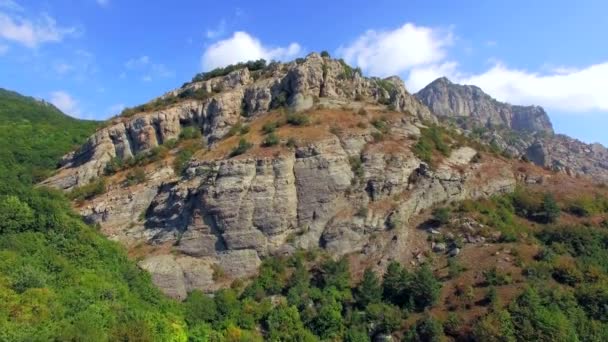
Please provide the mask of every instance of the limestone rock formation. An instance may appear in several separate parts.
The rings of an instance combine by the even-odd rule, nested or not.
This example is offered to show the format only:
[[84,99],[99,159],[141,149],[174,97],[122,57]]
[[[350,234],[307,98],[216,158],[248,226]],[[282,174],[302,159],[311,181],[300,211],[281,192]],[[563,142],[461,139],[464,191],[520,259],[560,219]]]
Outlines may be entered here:
[[477,137],[483,142],[493,145],[510,155],[516,157],[524,157],[538,165],[557,171],[565,172],[571,175],[590,176],[595,181],[608,182],[608,150],[600,144],[587,144],[564,135],[554,134],[549,118],[543,109],[537,106],[515,106],[497,101],[486,94],[479,87],[454,84],[446,78],[439,78],[414,95],[428,106],[442,120],[457,124],[467,135]]
[[205,81],[191,83],[164,95],[158,99],[180,98],[180,94],[199,91],[206,95],[200,99],[187,98],[165,108],[150,112],[138,113],[131,117],[119,117],[111,121],[107,127],[101,129],[77,151],[65,157],[57,175],[46,180],[43,184],[65,189],[83,185],[102,175],[105,167],[113,158],[126,159],[155,147],[169,140],[177,138],[184,127],[194,126],[201,130],[206,141],[211,144],[222,138],[235,123],[251,119],[277,106],[286,105],[297,111],[308,109],[320,98],[359,99],[384,103],[399,111],[407,112],[429,121],[435,120],[429,109],[408,93],[402,81],[395,77],[383,79],[363,77],[341,61],[322,57],[314,52],[304,59],[284,64],[274,63],[253,75],[247,68],[236,70],[223,77],[218,77]]
[[522,132],[538,132],[553,133],[552,125],[548,116],[541,106],[518,106],[500,102],[494,99],[475,86],[455,84],[443,77],[434,81],[414,95],[432,110],[435,115],[442,117],[463,117],[472,118],[479,126],[494,127],[503,127]]

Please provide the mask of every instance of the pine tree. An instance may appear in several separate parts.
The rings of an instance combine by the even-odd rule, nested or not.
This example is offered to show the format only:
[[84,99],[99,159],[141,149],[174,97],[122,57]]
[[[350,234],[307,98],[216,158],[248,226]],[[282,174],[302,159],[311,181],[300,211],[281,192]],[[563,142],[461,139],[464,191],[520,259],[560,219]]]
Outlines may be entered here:
[[364,272],[363,279],[357,288],[355,294],[355,298],[359,306],[363,308],[372,303],[379,303],[382,299],[382,288],[379,280],[375,273],[368,267]]

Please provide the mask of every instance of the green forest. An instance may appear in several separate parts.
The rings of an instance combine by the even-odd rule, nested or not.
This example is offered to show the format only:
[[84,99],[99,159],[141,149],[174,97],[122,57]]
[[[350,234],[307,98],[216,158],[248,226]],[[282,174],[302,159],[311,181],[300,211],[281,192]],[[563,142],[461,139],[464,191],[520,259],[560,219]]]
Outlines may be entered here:
[[[235,281],[231,287],[210,295],[194,290],[183,303],[164,297],[153,285],[148,274],[139,269],[121,246],[105,238],[76,214],[63,193],[33,185],[54,170],[60,157],[84,142],[100,123],[71,119],[50,105],[2,89],[0,99],[0,341],[367,341],[392,334],[405,341],[608,341],[608,226],[605,221],[591,219],[604,217],[608,212],[608,202],[602,196],[568,202],[555,199],[551,194],[519,189],[515,194],[474,202],[466,202],[435,210],[435,222],[440,225],[458,213],[469,213],[503,234],[500,243],[516,251],[518,247],[535,246],[540,251],[528,259],[524,254],[517,256],[522,281],[493,269],[483,270],[483,283],[475,286],[464,286],[458,295],[463,305],[449,306],[439,299],[448,284],[471,270],[454,258],[447,264],[448,276],[440,276],[434,260],[414,269],[392,261],[382,275],[366,269],[359,281],[351,274],[347,259],[334,260],[319,250],[299,251],[289,258],[265,258],[258,277],[244,281]],[[483,314],[471,322],[464,319],[467,312],[483,307]],[[508,302],[501,295],[515,284],[519,290]],[[578,219],[568,223],[559,221],[564,214]],[[485,300],[477,302],[472,299],[480,292]]]

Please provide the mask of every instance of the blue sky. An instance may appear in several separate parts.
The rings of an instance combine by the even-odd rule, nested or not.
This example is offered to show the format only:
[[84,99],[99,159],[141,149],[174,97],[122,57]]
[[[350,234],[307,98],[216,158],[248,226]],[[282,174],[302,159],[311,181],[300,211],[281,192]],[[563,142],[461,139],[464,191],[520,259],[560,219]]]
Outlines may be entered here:
[[0,0],[0,86],[51,101],[68,113],[77,117],[103,119],[117,113],[125,106],[137,105],[180,85],[202,70],[239,60],[263,57],[267,59],[291,59],[315,51],[325,50],[361,67],[367,75],[381,76],[400,75],[412,93],[443,74],[460,83],[476,84],[496,98],[516,104],[535,104],[544,106],[558,131],[588,142],[598,141],[608,146],[608,46],[605,42],[608,29],[608,2],[604,1],[407,1],[209,1],[69,0],[37,1]]

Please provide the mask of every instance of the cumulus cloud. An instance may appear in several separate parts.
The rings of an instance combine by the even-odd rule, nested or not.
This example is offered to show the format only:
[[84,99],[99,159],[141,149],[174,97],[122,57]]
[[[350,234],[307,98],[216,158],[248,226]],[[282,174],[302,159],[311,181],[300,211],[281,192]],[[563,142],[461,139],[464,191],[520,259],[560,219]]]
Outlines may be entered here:
[[250,60],[256,60],[262,58],[268,60],[276,59],[281,60],[292,58],[300,54],[302,50],[301,46],[297,43],[292,43],[285,47],[273,47],[265,46],[256,38],[245,32],[234,32],[232,37],[217,42],[211,45],[204,51],[201,61],[203,70],[209,70],[227,65]]
[[460,77],[456,80],[460,83],[477,85],[485,91],[500,100],[516,104],[538,104],[553,109],[572,112],[584,112],[597,110],[608,111],[608,98],[605,83],[608,78],[608,61],[578,69],[562,67],[554,69],[552,73],[543,74],[510,68],[499,62],[483,73]]
[[75,35],[78,33],[75,27],[62,27],[57,25],[56,20],[47,14],[42,14],[39,18],[34,21],[17,15],[9,15],[0,11],[0,38],[20,44],[30,48],[35,48],[44,43],[57,42],[61,42],[64,37]]
[[64,91],[58,90],[60,91],[55,91],[50,94],[50,102],[58,108],[63,112],[71,116],[80,118],[82,115],[78,101],[73,98],[70,94]]
[[338,48],[338,55],[344,58],[346,62],[357,65],[370,74],[377,76],[387,76],[404,73],[415,67],[425,66],[443,60],[447,54],[446,50],[453,42],[453,36],[450,30],[420,26],[411,23],[407,23],[393,31],[383,31],[369,30],[348,45]]
[[[349,63],[360,67],[373,76],[387,76],[395,74],[403,76],[410,91],[416,92],[437,78],[444,76],[457,83],[477,85],[490,95],[500,100],[515,104],[529,105],[534,104],[557,110],[571,112],[608,111],[608,98],[604,84],[608,76],[608,61],[593,65],[574,68],[570,67],[545,65],[537,71],[524,70],[510,67],[498,60],[490,61],[491,65],[487,70],[477,73],[470,73],[462,69],[458,62],[449,56],[449,49],[454,43],[452,31],[406,23],[402,26],[393,30],[385,31],[368,30],[349,45],[338,48],[338,54]],[[486,41],[485,46],[496,46],[496,41]]]

